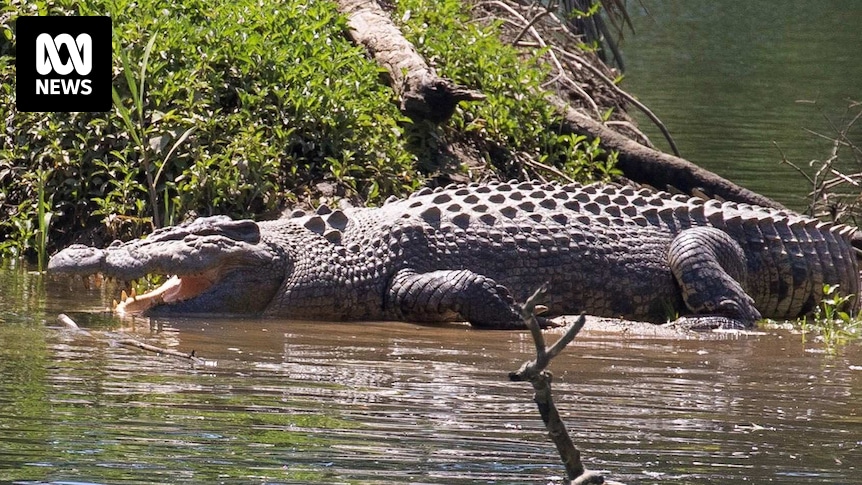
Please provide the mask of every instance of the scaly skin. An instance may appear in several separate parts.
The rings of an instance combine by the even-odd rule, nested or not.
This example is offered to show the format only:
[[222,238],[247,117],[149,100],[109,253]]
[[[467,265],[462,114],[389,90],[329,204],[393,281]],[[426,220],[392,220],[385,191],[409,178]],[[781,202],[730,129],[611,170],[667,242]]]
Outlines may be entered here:
[[789,319],[808,313],[821,301],[823,284],[840,285],[845,295],[859,291],[859,271],[851,240],[853,229],[825,224],[792,212],[697,199],[610,185],[566,185],[509,182],[421,191],[408,198],[389,202],[380,207],[332,211],[324,206],[317,213],[264,222],[232,221],[225,217],[202,218],[181,226],[157,230],[145,239],[97,249],[76,245],[59,252],[49,262],[49,271],[78,274],[100,273],[127,281],[154,273],[180,276],[154,296],[142,296],[120,304],[120,312],[144,311],[152,315],[253,314],[315,320],[399,320],[427,322],[465,320],[480,328],[522,327],[515,301],[523,301],[541,284],[549,282],[548,316],[577,313],[659,322],[678,315],[689,325],[712,327],[748,327],[760,318]]

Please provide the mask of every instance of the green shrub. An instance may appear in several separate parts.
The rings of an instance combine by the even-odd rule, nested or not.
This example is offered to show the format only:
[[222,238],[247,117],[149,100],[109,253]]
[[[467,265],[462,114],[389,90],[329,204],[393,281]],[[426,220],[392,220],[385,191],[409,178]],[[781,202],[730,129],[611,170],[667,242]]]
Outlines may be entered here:
[[[468,87],[482,91],[487,97],[485,101],[460,105],[448,129],[448,137],[454,139],[465,133],[476,133],[481,140],[491,142],[491,147],[483,155],[506,176],[519,176],[524,170],[521,164],[527,159],[554,167],[572,179],[584,182],[599,179],[607,180],[622,173],[615,167],[616,153],[605,153],[596,140],[590,142],[583,136],[558,133],[561,117],[544,98],[543,84],[548,80],[550,69],[539,59],[542,52],[530,54],[500,41],[500,22],[484,26],[471,21],[463,0],[400,0],[394,18],[402,20],[402,31],[426,59],[434,59],[438,73]],[[509,154],[502,158],[493,150],[501,147]],[[542,172],[543,177],[557,178],[553,172]]]
[[[488,101],[463,105],[447,126],[414,125],[397,110],[392,91],[381,81],[381,69],[344,35],[347,25],[331,2],[262,2],[247,0],[11,0],[0,7],[0,118],[5,129],[0,134],[0,256],[39,255],[71,241],[75,233],[103,226],[106,237],[132,237],[156,225],[172,224],[189,215],[226,214],[237,217],[271,214],[293,201],[314,202],[318,182],[328,182],[340,197],[355,196],[369,204],[416,189],[434,171],[443,146],[453,140],[469,139],[502,175],[522,174],[521,155],[580,179],[614,174],[613,159],[583,138],[555,133],[556,115],[537,92],[547,72],[536,59],[522,60],[522,54],[498,40],[496,27],[470,25],[458,0],[435,2],[407,0],[399,4],[400,13],[413,10],[403,29],[427,57],[439,59],[441,74],[487,93]],[[14,109],[15,21],[19,15],[111,15],[114,33],[114,109],[108,113],[21,113]]]
[[[35,170],[44,169],[56,213],[55,224],[67,230],[93,224],[92,217],[149,218],[158,213],[166,223],[190,211],[245,216],[276,210],[283,200],[300,197],[315,183],[325,179],[334,182],[346,196],[356,194],[373,202],[392,194],[402,194],[422,183],[412,155],[403,147],[401,117],[391,100],[391,90],[378,82],[379,68],[342,35],[346,25],[329,2],[265,4],[251,1],[59,0],[32,3],[16,0],[1,9],[0,79],[3,92],[2,117],[7,128],[0,136],[0,180],[6,209],[0,218],[0,234],[6,238],[5,253],[32,250],[37,209]],[[14,110],[14,33],[17,14],[112,15],[114,31],[114,82],[119,104],[112,113],[22,113]],[[141,76],[145,48],[152,41],[145,74]]]

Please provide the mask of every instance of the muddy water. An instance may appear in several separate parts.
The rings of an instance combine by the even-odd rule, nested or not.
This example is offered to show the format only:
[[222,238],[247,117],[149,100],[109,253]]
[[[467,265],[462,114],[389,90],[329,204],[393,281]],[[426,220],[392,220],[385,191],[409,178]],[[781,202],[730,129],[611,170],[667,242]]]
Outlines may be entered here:
[[[358,483],[509,484],[558,482],[562,472],[554,450],[546,439],[527,385],[507,382],[505,375],[530,357],[533,343],[521,332],[478,332],[462,326],[420,326],[396,323],[328,324],[286,321],[194,319],[120,321],[99,312],[107,294],[9,268],[0,273],[0,482],[45,483]],[[856,343],[825,354],[821,345],[785,331],[708,340],[667,338],[651,334],[610,334],[594,331],[582,335],[553,365],[557,402],[590,468],[609,471],[611,477],[631,483],[862,483],[862,345]],[[129,337],[162,347],[195,353],[203,362],[160,356],[116,344]],[[61,310],[76,319],[85,332],[51,328]]]

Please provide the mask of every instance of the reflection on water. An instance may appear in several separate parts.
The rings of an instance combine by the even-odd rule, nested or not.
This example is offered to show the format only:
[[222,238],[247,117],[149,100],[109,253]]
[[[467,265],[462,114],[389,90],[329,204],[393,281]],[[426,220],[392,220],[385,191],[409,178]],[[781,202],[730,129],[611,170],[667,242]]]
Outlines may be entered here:
[[[677,0],[642,0],[629,3],[636,34],[627,35],[623,48],[628,67],[623,87],[645,102],[667,125],[684,157],[745,186],[798,209],[804,208],[803,198],[810,188],[805,179],[788,166],[780,164],[781,155],[774,142],[798,165],[806,169],[811,159],[825,160],[829,155],[831,142],[805,132],[805,128],[832,136],[844,126],[849,99],[862,102],[862,4],[853,0],[831,0],[813,3],[800,0],[757,2],[696,2]],[[661,148],[663,140],[644,118],[640,124]],[[862,142],[862,123],[847,135],[858,147]],[[813,101],[817,104],[796,102],[800,100]]]
[[[0,272],[0,482],[185,483],[498,483],[547,483],[563,473],[554,449],[547,439],[527,385],[506,382],[506,374],[532,355],[532,343],[526,332],[478,332],[462,326],[421,326],[395,323],[333,324],[265,320],[178,319],[119,323],[97,312],[103,301],[99,290],[82,291],[12,269]],[[552,364],[559,407],[592,469],[609,470],[614,478],[633,483],[721,483],[747,480],[752,483],[862,483],[862,346],[853,343],[830,357],[788,332],[717,340],[681,340],[593,333],[581,337]],[[162,357],[111,343],[129,334],[156,345],[195,353],[207,362],[200,365],[172,357]],[[45,327],[62,310],[90,329],[88,333]]]

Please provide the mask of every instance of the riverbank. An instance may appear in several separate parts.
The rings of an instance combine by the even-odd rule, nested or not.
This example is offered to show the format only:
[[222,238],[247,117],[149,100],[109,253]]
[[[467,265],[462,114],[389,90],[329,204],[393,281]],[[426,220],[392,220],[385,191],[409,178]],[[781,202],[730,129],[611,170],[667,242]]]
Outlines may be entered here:
[[[463,103],[445,126],[413,122],[398,111],[391,90],[379,80],[380,68],[344,36],[345,20],[331,3],[289,4],[275,10],[250,2],[184,2],[182,7],[156,0],[130,2],[56,0],[40,7],[19,2],[6,7],[0,20],[0,79],[6,91],[1,111],[7,127],[0,143],[0,186],[3,196],[0,218],[0,256],[36,259],[37,253],[50,253],[73,242],[104,244],[116,238],[127,239],[196,215],[225,214],[237,217],[269,218],[292,205],[314,206],[345,200],[355,204],[375,204],[392,195],[404,195],[423,185],[437,185],[457,181],[535,176],[581,180],[606,179],[616,174],[612,156],[583,137],[547,129],[561,118],[539,93],[550,72],[539,58],[502,41],[500,22],[473,23],[461,2],[401,1],[393,16],[407,35],[444,75],[487,94],[483,103]],[[110,113],[22,113],[14,108],[15,19],[20,15],[112,15],[114,32],[114,86],[120,101]],[[595,91],[601,112],[621,113],[620,106]]]

